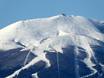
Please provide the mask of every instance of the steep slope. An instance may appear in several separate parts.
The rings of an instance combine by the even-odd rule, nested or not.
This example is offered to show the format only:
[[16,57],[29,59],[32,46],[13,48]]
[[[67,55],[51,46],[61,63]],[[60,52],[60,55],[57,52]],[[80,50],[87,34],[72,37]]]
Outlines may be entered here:
[[[104,76],[104,57],[103,59],[104,53],[104,36],[103,32],[104,26],[103,22],[84,18],[85,17],[79,16],[72,16],[58,15],[53,17],[37,19],[25,20],[17,22],[6,27],[0,30],[0,78],[5,78],[3,77],[10,78],[70,78],[90,78],[94,77],[99,78],[103,78]],[[5,72],[7,73],[2,73]]]

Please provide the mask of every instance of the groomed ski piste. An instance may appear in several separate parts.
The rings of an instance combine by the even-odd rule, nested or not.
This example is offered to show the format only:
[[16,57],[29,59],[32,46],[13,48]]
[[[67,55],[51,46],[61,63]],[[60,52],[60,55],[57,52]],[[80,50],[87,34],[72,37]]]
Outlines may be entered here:
[[46,18],[42,18],[25,20],[19,21],[8,26],[4,28],[0,29],[0,78],[104,78],[104,21],[99,21],[91,19],[86,18],[82,16],[72,16],[74,15],[69,16],[61,14],[61,15],[54,16]]

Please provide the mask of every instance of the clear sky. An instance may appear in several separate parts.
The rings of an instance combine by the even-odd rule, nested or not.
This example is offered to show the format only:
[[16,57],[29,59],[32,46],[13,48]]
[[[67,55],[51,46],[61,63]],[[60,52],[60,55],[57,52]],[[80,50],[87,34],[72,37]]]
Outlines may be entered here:
[[88,18],[92,18],[102,20],[104,20],[104,0],[0,0],[0,28],[1,28],[7,25],[17,21],[19,20],[26,19],[36,18],[47,17],[57,15],[63,13],[67,14],[68,15],[77,15],[84,16]]

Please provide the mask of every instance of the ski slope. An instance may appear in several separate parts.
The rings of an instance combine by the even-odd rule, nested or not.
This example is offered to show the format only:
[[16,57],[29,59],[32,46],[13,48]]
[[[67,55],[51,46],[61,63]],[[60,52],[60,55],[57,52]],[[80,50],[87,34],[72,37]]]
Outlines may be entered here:
[[[104,25],[103,21],[97,21],[80,16],[72,16],[60,15],[56,15],[58,16],[54,16],[46,18],[42,18],[26,20],[22,20],[12,24],[0,30],[0,56],[1,54],[0,63],[0,70],[13,69],[18,66],[20,66],[21,67],[17,69],[7,75],[2,76],[1,78],[5,77],[6,78],[22,78],[24,77],[19,77],[20,73],[26,71],[24,70],[28,70],[35,65],[39,66],[36,64],[41,61],[45,63],[44,67],[41,70],[35,71],[28,75],[31,75],[31,78],[43,78],[46,76],[40,76],[39,74],[42,70],[50,68],[53,66],[53,63],[51,63],[50,59],[47,58],[47,54],[50,53],[56,53],[57,58],[56,59],[57,65],[56,63],[56,68],[58,68],[59,69],[55,71],[58,71],[58,76],[53,78],[61,78],[60,73],[61,72],[63,72],[60,69],[60,54],[64,55],[65,53],[63,50],[63,48],[67,48],[71,46],[75,46],[74,51],[69,50],[68,53],[71,51],[74,55],[74,61],[73,59],[75,65],[73,65],[75,69],[76,72],[74,73],[76,77],[71,77],[71,75],[69,75],[69,77],[74,78],[89,78],[94,75],[94,77],[98,78],[104,74],[104,71],[100,74],[99,75],[99,71],[95,68],[94,67],[98,65],[99,65],[103,68],[102,69],[104,68],[104,63],[99,61],[99,60],[95,55],[95,51],[94,53],[93,46],[99,46],[104,47],[104,34],[103,29],[104,31]],[[80,68],[79,61],[87,66],[88,70],[89,68],[91,72],[83,75],[84,74],[80,74]],[[83,56],[80,57],[82,49],[86,55],[87,56],[82,59],[81,59]],[[19,52],[15,52],[15,50],[13,49],[20,49]],[[14,50],[11,54],[8,51],[10,50]],[[94,74],[98,73],[98,77]],[[44,66],[40,64],[39,67]],[[68,55],[68,59],[70,56],[72,55]],[[104,55],[100,56],[103,57]],[[33,56],[31,55],[32,53],[33,55]],[[52,55],[48,56],[51,57],[51,56]],[[70,58],[69,62],[71,60]],[[5,62],[8,61],[8,63]],[[19,57],[14,57],[17,56]],[[24,56],[23,58],[21,57]],[[92,60],[93,58],[93,62]]]

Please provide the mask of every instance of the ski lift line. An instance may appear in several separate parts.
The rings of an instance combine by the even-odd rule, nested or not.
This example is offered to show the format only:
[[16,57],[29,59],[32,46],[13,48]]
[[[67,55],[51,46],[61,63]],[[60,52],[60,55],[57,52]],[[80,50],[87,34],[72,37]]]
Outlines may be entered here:
[[[25,66],[28,60],[29,56],[32,51],[33,47],[31,50],[30,48],[28,53],[29,54],[27,54],[23,64],[23,66]],[[24,27],[25,25],[24,20],[22,23]],[[26,46],[25,48],[27,48]]]
[[28,60],[29,56],[31,52],[31,50],[29,50],[28,54],[27,54],[23,64],[23,66],[25,66]]
[[59,56],[58,51],[56,56],[57,58],[57,64],[58,74],[58,78],[60,78],[60,69],[59,60]]
[[57,65],[58,77],[59,78],[60,78],[60,68],[59,59],[59,55],[57,51],[58,50],[55,50],[51,45],[51,47],[57,54],[56,55]]

